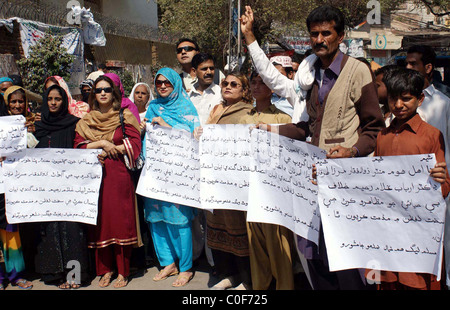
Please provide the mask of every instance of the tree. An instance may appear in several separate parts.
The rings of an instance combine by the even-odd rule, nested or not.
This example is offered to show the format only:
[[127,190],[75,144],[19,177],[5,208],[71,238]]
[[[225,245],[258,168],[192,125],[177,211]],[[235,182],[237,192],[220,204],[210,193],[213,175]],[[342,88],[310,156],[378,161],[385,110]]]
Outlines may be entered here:
[[17,61],[18,66],[25,88],[35,93],[42,94],[44,90],[44,82],[49,76],[60,75],[64,80],[68,81],[70,77],[70,69],[74,60],[74,56],[69,54],[62,44],[63,37],[47,34],[39,40],[36,45],[32,46],[28,58],[23,58]]
[[[221,67],[226,61],[226,55],[228,39],[229,19],[229,0],[158,0],[160,27],[182,37],[188,37],[196,39],[201,49],[214,55],[217,59],[218,66]],[[306,34],[306,17],[312,9],[320,5],[329,4],[339,7],[346,16],[347,25],[354,27],[363,21],[370,10],[366,7],[368,0],[357,0],[353,1],[343,0],[253,0],[243,0],[241,5],[250,5],[255,13],[254,33],[259,43],[263,43],[270,39],[276,38],[282,35],[298,36],[302,33]],[[405,0],[380,0],[382,11],[389,11]]]
[[430,11],[433,15],[440,17],[450,15],[450,1],[448,0],[419,0],[417,1],[425,5]]

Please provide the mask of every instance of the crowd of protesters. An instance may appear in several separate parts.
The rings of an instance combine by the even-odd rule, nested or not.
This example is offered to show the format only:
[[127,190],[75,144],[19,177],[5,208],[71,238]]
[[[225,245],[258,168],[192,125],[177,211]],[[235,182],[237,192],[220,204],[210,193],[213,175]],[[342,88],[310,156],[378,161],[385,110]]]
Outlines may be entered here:
[[[310,143],[327,151],[327,158],[404,155],[435,153],[437,163],[429,175],[441,185],[442,197],[446,199],[450,189],[450,180],[446,164],[450,159],[450,106],[449,91],[436,74],[435,65],[436,54],[431,47],[416,45],[408,48],[405,65],[390,64],[374,70],[365,61],[348,56],[338,48],[345,38],[345,18],[339,9],[326,5],[312,10],[306,21],[312,50],[301,59],[280,55],[269,58],[260,47],[253,32],[254,16],[251,7],[247,6],[240,20],[242,33],[252,62],[251,72],[223,72],[217,68],[214,57],[202,51],[194,40],[183,38],[176,43],[176,56],[181,68],[181,73],[171,68],[161,68],[154,77],[153,84],[136,83],[127,99],[120,77],[101,66],[80,84],[81,98],[75,101],[64,79],[56,75],[46,79],[39,109],[32,109],[29,104],[37,96],[24,88],[16,77],[0,78],[0,116],[23,115],[26,120],[28,148],[75,148],[102,149],[99,159],[103,170],[96,226],[66,221],[16,224],[9,224],[5,215],[5,195],[1,194],[0,211],[0,239],[3,262],[0,271],[0,291],[10,284],[23,289],[32,289],[32,283],[26,277],[35,272],[46,285],[55,285],[61,289],[75,289],[89,284],[98,276],[98,286],[126,287],[132,269],[159,266],[159,271],[152,281],[162,281],[174,276],[172,287],[186,286],[194,276],[194,262],[203,255],[219,281],[210,289],[267,290],[295,290],[295,273],[300,269],[307,273],[310,286],[315,290],[447,290],[447,265],[445,258],[450,257],[448,238],[443,236],[444,256],[441,281],[433,274],[386,271],[380,270],[380,280],[374,284],[367,278],[371,270],[357,269],[330,272],[327,249],[321,228],[318,245],[279,225],[248,222],[244,211],[218,209],[208,212],[191,207],[136,195],[136,186],[141,172],[129,170],[124,160],[124,153],[134,162],[145,149],[145,128],[148,123],[201,134],[201,127],[207,124],[253,124],[261,130],[272,130],[271,125],[276,124],[280,135]],[[81,263],[81,282],[69,281],[67,263],[72,259]]]

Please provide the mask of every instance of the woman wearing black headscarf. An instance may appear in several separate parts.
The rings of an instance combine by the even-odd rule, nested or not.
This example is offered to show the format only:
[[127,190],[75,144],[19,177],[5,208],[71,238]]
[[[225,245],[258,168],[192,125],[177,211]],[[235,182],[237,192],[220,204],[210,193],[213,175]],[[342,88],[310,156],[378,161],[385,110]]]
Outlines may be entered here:
[[[47,284],[53,284],[62,289],[79,288],[80,284],[67,282],[67,273],[71,270],[67,268],[67,263],[72,260],[76,260],[80,263],[81,271],[81,283],[88,280],[89,263],[86,236],[86,225],[81,223],[60,221],[62,222],[45,222],[39,223],[39,239],[37,244],[36,263],[36,272],[42,275],[42,280]],[[57,85],[52,85],[46,91],[43,97],[43,102],[41,112],[41,120],[35,123],[36,130],[34,134],[39,141],[36,148],[73,148],[75,133],[75,128],[79,118],[69,113],[68,106],[68,98],[64,89]]]

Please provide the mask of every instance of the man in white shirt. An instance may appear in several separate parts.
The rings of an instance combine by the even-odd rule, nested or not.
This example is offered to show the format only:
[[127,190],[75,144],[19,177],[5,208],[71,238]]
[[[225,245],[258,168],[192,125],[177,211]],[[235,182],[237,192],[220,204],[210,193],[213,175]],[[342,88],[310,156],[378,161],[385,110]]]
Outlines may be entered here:
[[[450,165],[450,98],[445,95],[431,84],[436,55],[433,49],[428,46],[422,46],[416,45],[409,48],[407,52],[406,61],[406,67],[420,72],[425,78],[425,84],[423,92],[425,97],[421,105],[418,109],[418,113],[424,121],[440,130],[444,137],[445,147],[445,156],[448,169]],[[446,200],[447,206],[446,217],[444,231],[444,250],[446,277],[447,286],[450,287],[450,201],[448,196]]]
[[412,46],[408,49],[406,59],[406,67],[420,72],[425,78],[424,94],[425,98],[422,104],[418,109],[419,114],[423,120],[440,130],[444,137],[446,149],[445,150],[446,160],[448,167],[450,163],[450,98],[445,95],[431,84],[432,77],[436,55],[433,49],[428,46]]
[[[293,80],[294,74],[291,58],[288,56],[278,55],[270,58],[270,61],[275,67],[279,72],[291,80]],[[293,116],[294,108],[287,99],[273,92],[272,99],[272,103],[276,107],[292,117]]]
[[212,55],[205,53],[197,53],[192,60],[192,67],[195,72],[197,79],[189,93],[190,98],[197,110],[201,124],[204,125],[208,119],[211,111],[216,105],[220,103],[222,99],[220,86],[214,83],[215,67],[214,59]]
[[306,111],[306,103],[304,102],[299,94],[299,90],[295,85],[294,80],[290,79],[285,75],[282,74],[271,62],[260,47],[252,30],[252,24],[250,24],[246,27],[240,27],[244,36],[250,56],[257,71],[263,80],[263,81],[278,97],[283,98],[293,107],[292,118],[292,122],[297,124],[300,120],[307,121],[309,117]]
[[87,78],[88,79],[95,81],[99,76],[103,75],[108,72],[106,65],[102,63],[98,66],[98,70],[90,73]]
[[[196,81],[192,86],[188,94],[198,113],[201,125],[204,126],[209,117],[211,110],[222,101],[221,87],[214,82],[215,70],[216,72],[214,58],[209,54],[200,52],[193,57],[191,62],[193,71],[196,76]],[[206,243],[206,216],[203,210],[198,210],[198,214],[194,219],[192,224],[193,246],[193,260],[199,259],[204,248],[207,260],[210,265],[214,267],[214,262],[211,251]]]

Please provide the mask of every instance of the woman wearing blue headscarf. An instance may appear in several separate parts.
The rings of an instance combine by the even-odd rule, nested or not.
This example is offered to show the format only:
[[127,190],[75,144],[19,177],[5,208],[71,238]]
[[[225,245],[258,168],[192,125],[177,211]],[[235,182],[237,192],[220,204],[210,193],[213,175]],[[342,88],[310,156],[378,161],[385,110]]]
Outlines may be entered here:
[[[149,224],[155,249],[160,265],[164,267],[152,280],[158,281],[163,280],[170,276],[180,273],[172,285],[177,287],[186,285],[193,278],[192,265],[192,239],[191,222],[195,215],[194,208],[169,202],[145,198],[144,203],[144,209],[145,219]],[[144,119],[153,124],[185,130],[192,132],[200,125],[198,114],[188,95],[182,86],[182,81],[178,73],[169,68],[162,68],[157,72],[154,84],[157,94],[157,98],[151,101]]]

